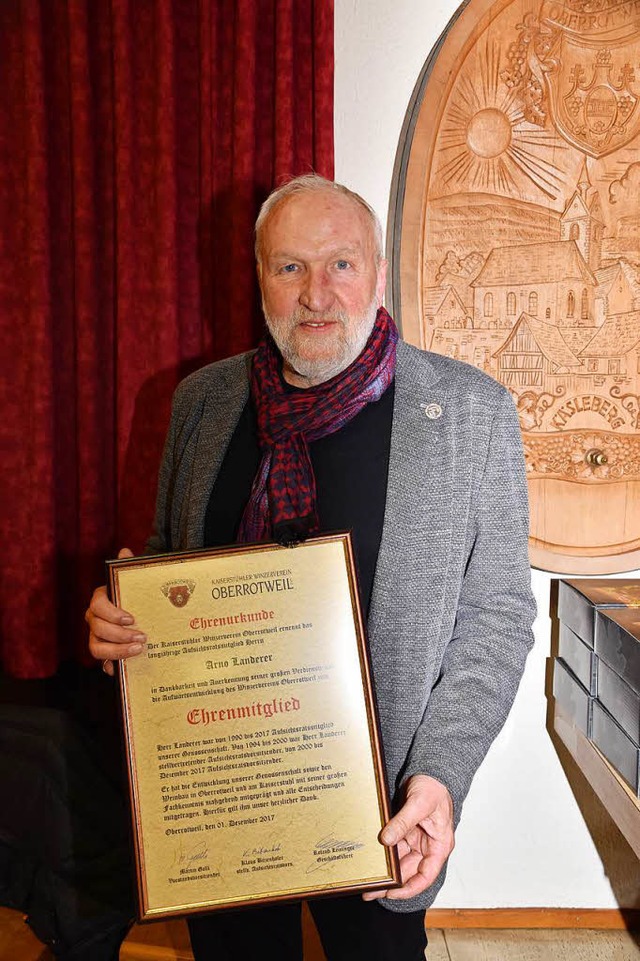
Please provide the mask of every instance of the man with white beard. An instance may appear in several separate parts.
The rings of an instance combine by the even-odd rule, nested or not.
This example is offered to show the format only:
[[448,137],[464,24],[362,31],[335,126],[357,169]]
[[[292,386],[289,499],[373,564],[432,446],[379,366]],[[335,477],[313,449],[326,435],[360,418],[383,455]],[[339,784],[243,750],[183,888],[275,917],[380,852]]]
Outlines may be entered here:
[[[178,387],[160,475],[155,529],[148,546],[154,552],[213,547],[239,541],[297,540],[329,530],[352,530],[394,815],[381,834],[381,844],[398,845],[403,883],[398,889],[314,900],[310,904],[329,961],[413,961],[425,955],[424,911],[440,888],[461,808],[473,776],[511,707],[531,642],[534,611],[527,554],[527,500],[518,422],[510,396],[499,384],[474,368],[404,345],[382,303],[386,274],[379,220],[363,199],[342,186],[311,174],[285,183],[265,201],[256,225],[257,267],[268,331],[257,352],[219,362],[194,373]],[[301,960],[300,905],[284,904],[202,916],[188,921],[196,961],[260,958]],[[111,672],[113,660],[139,654],[147,638],[136,629],[135,614],[113,607],[102,588],[95,592],[88,614],[91,653]]]

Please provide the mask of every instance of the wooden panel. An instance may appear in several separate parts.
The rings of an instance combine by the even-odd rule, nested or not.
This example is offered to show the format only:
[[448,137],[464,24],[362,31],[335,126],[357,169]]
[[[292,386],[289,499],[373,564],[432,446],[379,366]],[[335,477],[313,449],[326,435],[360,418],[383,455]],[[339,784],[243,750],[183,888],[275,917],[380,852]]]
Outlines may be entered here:
[[592,743],[560,713],[556,710],[554,714],[554,728],[587,779],[614,822],[635,853],[640,859],[640,803],[630,789]]
[[536,566],[567,573],[608,573],[635,569],[640,563],[640,106],[640,78],[633,74],[640,50],[640,22],[632,4],[606,3],[595,17],[591,0],[472,0],[457,13],[425,67],[408,112],[396,167],[396,186],[392,204],[393,310],[409,343],[477,365],[504,384],[514,397],[522,425],[531,499],[531,557]]
[[427,929],[544,929],[588,929],[613,930],[640,929],[640,910],[538,908],[528,908],[464,909],[442,909],[434,908],[427,911],[426,920]]

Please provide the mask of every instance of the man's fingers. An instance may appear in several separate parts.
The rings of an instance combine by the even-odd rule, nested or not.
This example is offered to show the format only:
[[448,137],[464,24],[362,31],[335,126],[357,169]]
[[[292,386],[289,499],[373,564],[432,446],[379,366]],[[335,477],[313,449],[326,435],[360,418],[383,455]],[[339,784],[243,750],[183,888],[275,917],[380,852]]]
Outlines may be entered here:
[[[112,661],[140,653],[147,639],[144,633],[136,628],[134,618],[130,613],[116,606],[109,600],[106,587],[102,586],[94,591],[89,608],[84,616],[90,628],[89,648],[93,657],[102,661]],[[126,558],[134,556],[128,548],[122,548],[119,553],[119,558]],[[113,673],[113,668],[104,667],[106,673]]]
[[418,824],[431,835],[441,836],[449,831],[453,835],[453,806],[449,792],[445,786],[432,777],[424,775],[415,775],[408,782],[405,802],[396,815],[391,819],[381,833],[380,838],[385,845],[397,844],[401,837],[405,837],[413,847],[410,835]]
[[[134,618],[130,613],[116,606],[109,600],[106,586],[102,585],[95,590],[92,596],[89,608],[85,614],[85,618],[90,625],[92,625],[92,618],[96,617],[114,624],[119,624],[123,626],[130,626],[134,624]],[[134,556],[130,549],[124,548],[118,552],[118,559],[124,559]]]
[[411,852],[401,860],[401,874],[403,881],[402,887],[363,893],[362,897],[365,902],[385,897],[391,900],[405,900],[416,896],[428,888],[437,878],[445,862],[447,855],[443,852],[431,853],[424,858],[419,852]]
[[414,850],[401,859],[400,864],[403,883],[401,887],[390,889],[386,894],[387,899],[402,900],[414,897],[430,886],[436,879],[446,859],[446,855],[441,856],[429,853],[425,858],[419,851]]
[[[400,857],[400,871],[403,884],[401,888],[390,889],[383,891],[368,892],[362,896],[364,900],[371,900],[383,897],[391,897],[392,891],[404,891],[407,883],[410,878],[418,869],[422,856],[419,852],[411,851],[406,845],[403,845],[405,853]],[[406,897],[410,895],[402,895]]]
[[407,783],[405,803],[381,832],[380,839],[386,845],[398,844],[402,882],[402,887],[389,889],[385,895],[388,899],[398,900],[412,898],[424,891],[435,881],[454,846],[453,805],[449,791],[442,783],[427,775],[415,775]]
[[114,660],[140,653],[147,639],[145,634],[135,629],[126,628],[90,614],[87,619],[90,626],[89,648],[92,656],[98,660]]
[[123,627],[100,618],[93,617],[89,621],[92,635],[100,641],[105,641],[110,643],[119,644],[144,643],[147,635],[135,628],[129,628]]
[[408,797],[404,804],[395,816],[391,818],[381,833],[380,838],[383,844],[390,846],[398,843],[402,838],[406,838],[419,822],[432,813],[429,805],[424,803],[423,799],[416,797]]
[[402,887],[391,889],[387,892],[386,897],[390,900],[404,900],[412,898],[420,894],[428,888],[435,878],[431,880],[423,876],[420,871],[408,879]]
[[407,854],[411,851],[412,847],[410,843],[405,839],[401,838],[397,846],[397,851],[399,859],[401,859]]
[[362,893],[362,900],[367,901],[371,901],[386,897],[390,893],[386,890],[378,890],[376,891],[370,891]]
[[[109,600],[106,587],[102,586],[95,590],[85,617],[90,629],[89,648],[93,658],[103,662],[103,670],[112,676],[114,672],[113,661],[138,654],[142,651],[147,639],[145,634],[136,627],[134,617],[128,612],[116,606]],[[127,548],[122,548],[117,556],[121,559],[133,557],[132,552]]]
[[[415,853],[403,837],[397,845],[397,850],[401,874],[401,880],[404,882],[407,878],[411,869],[411,858]],[[374,900],[388,896],[389,890],[377,890],[375,891],[365,892],[362,896],[363,900],[368,901]],[[422,856],[419,852],[415,857],[415,864],[416,870]]]
[[112,643],[104,640],[92,634],[89,641],[89,647],[91,655],[97,660],[118,660],[138,654],[144,649],[144,642],[136,641],[121,643]]
[[106,586],[101,586],[94,591],[89,608],[85,616],[86,621],[91,624],[92,617],[96,617],[114,624],[119,624],[125,626],[134,624],[134,618],[130,613],[117,607],[108,599]]

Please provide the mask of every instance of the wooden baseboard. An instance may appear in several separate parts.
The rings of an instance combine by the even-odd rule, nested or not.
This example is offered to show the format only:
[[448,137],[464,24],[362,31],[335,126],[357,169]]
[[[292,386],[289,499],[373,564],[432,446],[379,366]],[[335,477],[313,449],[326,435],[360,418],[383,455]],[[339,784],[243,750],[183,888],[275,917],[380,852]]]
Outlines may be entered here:
[[603,909],[539,908],[522,908],[476,909],[442,909],[434,908],[427,911],[426,926],[433,929],[470,928],[499,929],[570,929],[575,928],[613,930],[636,930],[640,928],[640,910],[630,909]]

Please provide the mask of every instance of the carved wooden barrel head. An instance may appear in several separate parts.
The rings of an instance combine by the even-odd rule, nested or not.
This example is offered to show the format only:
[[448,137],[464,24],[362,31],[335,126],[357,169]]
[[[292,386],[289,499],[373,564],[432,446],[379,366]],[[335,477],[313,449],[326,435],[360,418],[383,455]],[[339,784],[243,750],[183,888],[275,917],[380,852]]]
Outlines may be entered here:
[[609,0],[473,0],[458,11],[425,65],[409,107],[397,159],[390,220],[393,310],[409,343],[477,365],[509,388],[519,412],[529,481],[531,563],[544,569],[573,573],[607,573],[640,568],[640,3]]

